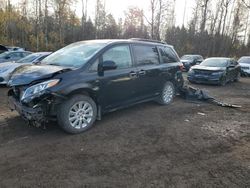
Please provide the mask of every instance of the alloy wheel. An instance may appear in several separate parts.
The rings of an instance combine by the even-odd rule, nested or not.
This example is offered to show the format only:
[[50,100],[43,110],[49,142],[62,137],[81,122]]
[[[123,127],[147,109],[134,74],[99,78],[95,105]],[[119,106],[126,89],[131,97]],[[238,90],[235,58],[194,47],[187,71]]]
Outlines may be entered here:
[[167,84],[164,89],[163,92],[163,97],[164,103],[166,103],[167,104],[171,102],[174,96],[174,89],[172,85],[168,84]]
[[81,101],[76,103],[70,108],[69,115],[68,114],[69,121],[71,126],[77,129],[81,129],[87,127],[91,122],[93,118],[94,113],[93,112],[93,108],[90,103],[89,103],[85,101]]

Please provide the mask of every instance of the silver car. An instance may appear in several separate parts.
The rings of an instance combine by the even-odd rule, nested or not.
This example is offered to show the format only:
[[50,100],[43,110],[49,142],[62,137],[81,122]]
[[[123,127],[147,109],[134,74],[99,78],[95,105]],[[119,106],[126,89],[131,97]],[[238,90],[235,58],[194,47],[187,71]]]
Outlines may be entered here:
[[244,56],[242,57],[238,60],[238,61],[241,67],[241,71],[242,75],[246,76],[250,76],[250,56]]
[[34,53],[23,58],[15,62],[11,62],[1,63],[0,66],[0,84],[7,84],[11,73],[17,68],[24,65],[30,64],[34,64],[39,62],[46,57],[52,53],[50,52],[37,52],[39,53]]

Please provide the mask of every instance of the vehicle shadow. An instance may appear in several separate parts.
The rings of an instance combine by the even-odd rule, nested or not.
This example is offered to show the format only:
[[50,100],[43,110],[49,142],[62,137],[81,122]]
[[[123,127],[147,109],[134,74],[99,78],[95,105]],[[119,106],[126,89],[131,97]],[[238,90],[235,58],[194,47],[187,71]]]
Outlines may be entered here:
[[[31,125],[27,125],[29,124],[19,116],[12,116],[3,120],[0,120],[0,143],[5,143],[11,140],[26,137],[32,137],[43,136],[44,134],[48,134],[51,136],[70,136],[70,134],[64,132],[57,123],[52,121],[46,124],[42,127],[38,128]],[[108,113],[103,116],[101,121],[96,121],[94,125],[88,132],[98,132],[101,127],[101,131],[105,125],[108,124],[116,124],[117,122],[117,118],[119,117],[123,118],[124,117],[128,117],[135,113],[139,111],[150,109],[158,108],[161,106],[155,102],[148,102],[143,104],[138,104],[134,106],[127,108],[115,111],[115,112]]]

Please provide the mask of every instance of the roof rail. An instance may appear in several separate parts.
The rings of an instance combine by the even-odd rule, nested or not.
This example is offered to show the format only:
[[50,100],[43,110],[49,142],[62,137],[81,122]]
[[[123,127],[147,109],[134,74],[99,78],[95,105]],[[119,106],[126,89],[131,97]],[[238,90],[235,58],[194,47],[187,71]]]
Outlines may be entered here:
[[167,44],[168,43],[156,40],[149,39],[137,38],[130,38],[130,40],[139,41],[147,42],[151,42],[163,44]]

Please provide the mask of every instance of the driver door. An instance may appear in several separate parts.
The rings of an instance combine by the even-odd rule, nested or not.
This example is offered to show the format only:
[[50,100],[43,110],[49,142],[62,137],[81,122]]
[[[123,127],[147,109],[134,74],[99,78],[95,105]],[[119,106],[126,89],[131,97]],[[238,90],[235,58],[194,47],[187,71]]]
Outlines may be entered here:
[[111,70],[105,71],[103,76],[99,76],[100,88],[100,101],[104,111],[110,111],[110,110],[122,107],[134,102],[136,90],[136,86],[137,74],[136,69],[133,65],[131,54],[130,45],[127,44],[123,45],[117,45],[109,49],[105,52],[103,54],[99,59],[100,62],[108,61],[112,61],[116,64],[117,68],[115,70]]

